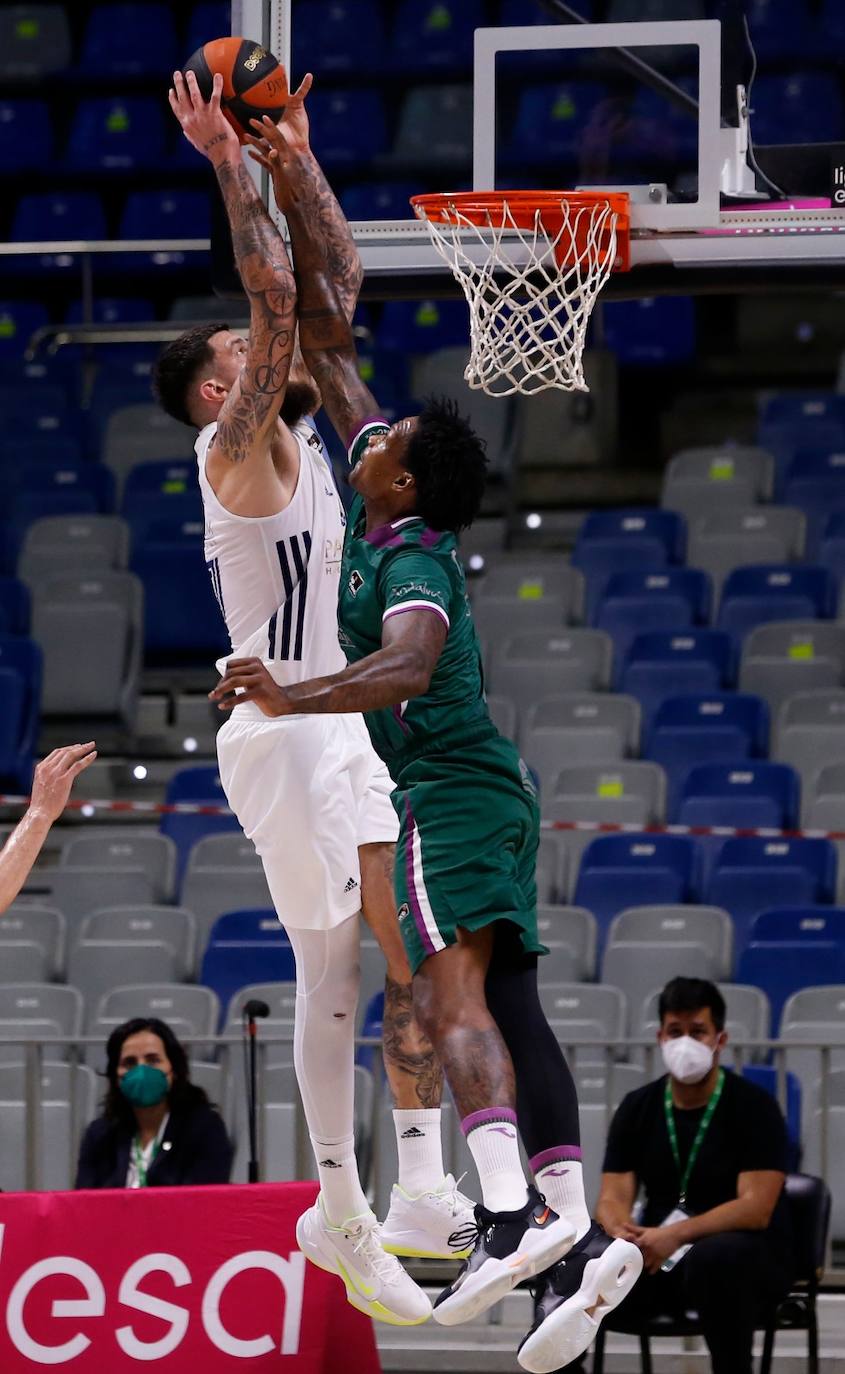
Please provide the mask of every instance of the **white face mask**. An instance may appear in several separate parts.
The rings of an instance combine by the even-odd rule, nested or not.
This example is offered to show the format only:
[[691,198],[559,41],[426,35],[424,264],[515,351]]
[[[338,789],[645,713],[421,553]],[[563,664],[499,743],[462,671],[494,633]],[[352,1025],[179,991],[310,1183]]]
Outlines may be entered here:
[[661,1047],[664,1064],[671,1076],[682,1083],[689,1084],[697,1083],[704,1079],[713,1066],[714,1052],[712,1047],[689,1036],[685,1035],[662,1042]]

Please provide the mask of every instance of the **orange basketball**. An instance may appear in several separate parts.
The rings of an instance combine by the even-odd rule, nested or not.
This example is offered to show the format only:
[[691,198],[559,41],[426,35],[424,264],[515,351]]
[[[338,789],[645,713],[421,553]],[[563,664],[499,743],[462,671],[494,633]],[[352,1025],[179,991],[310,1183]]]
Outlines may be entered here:
[[183,70],[194,71],[201,94],[208,100],[212,93],[213,76],[219,72],[223,79],[221,107],[243,143],[245,132],[254,133],[249,120],[267,114],[277,123],[284,111],[288,94],[286,76],[276,57],[259,43],[235,36],[208,41],[192,55]]

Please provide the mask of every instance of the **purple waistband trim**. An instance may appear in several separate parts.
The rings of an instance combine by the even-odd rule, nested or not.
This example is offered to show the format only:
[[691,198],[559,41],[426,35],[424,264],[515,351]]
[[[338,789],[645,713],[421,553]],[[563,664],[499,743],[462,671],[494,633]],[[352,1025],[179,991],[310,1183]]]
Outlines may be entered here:
[[545,1150],[532,1157],[529,1161],[529,1166],[535,1175],[543,1168],[551,1164],[564,1161],[580,1162],[582,1158],[581,1148],[577,1146],[562,1145]]
[[517,1122],[516,1112],[511,1109],[503,1107],[493,1107],[471,1113],[461,1121],[461,1128],[465,1137],[474,1129],[489,1122],[504,1122],[516,1126]]

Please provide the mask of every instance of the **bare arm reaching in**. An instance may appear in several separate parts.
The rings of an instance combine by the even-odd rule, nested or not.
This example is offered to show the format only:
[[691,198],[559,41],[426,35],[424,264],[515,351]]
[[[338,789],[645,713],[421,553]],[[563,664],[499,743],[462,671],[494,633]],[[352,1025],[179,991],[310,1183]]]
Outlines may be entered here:
[[26,881],[53,824],[61,815],[66,805],[75,778],[93,763],[97,756],[95,745],[91,742],[57,749],[36,766],[29,808],[0,852],[0,912],[4,912],[15,899]]
[[[228,390],[218,418],[218,430],[208,458],[208,476],[221,499],[220,483],[225,484],[230,465],[250,465],[272,486],[274,477],[288,486],[288,500],[298,475],[298,448],[286,428],[277,423],[287,384],[294,344],[296,317],[296,289],[293,273],[282,238],[275,227],[243,162],[237,136],[220,109],[222,78],[215,74],[212,97],[203,102],[193,73],[175,73],[169,102],[189,142],[212,161],[230,223],[236,263],[250,306],[250,331],[241,373]],[[274,509],[279,509],[277,491]]]

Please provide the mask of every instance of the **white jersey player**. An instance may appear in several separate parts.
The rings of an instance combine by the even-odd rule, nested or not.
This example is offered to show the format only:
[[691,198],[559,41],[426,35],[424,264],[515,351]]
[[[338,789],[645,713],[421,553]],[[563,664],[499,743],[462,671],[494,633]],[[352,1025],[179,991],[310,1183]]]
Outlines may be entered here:
[[[416,1026],[410,1002],[410,973],[399,936],[390,880],[397,823],[390,800],[391,783],[358,716],[271,720],[245,702],[218,733],[220,777],[230,805],[262,858],[272,898],[293,946],[297,969],[294,1061],[321,1184],[317,1227],[310,1211],[309,1257],[342,1277],[353,1305],[384,1321],[410,1325],[427,1319],[431,1304],[390,1253],[455,1254],[453,1237],[469,1217],[468,1205],[443,1172],[439,1133],[441,1076],[429,1043]],[[344,516],[322,445],[307,417],[320,403],[305,367],[293,368],[296,286],[286,250],[242,162],[240,144],[220,108],[220,82],[206,104],[191,73],[176,74],[169,100],[187,138],[212,161],[229,219],[235,258],[251,309],[248,342],[222,322],[196,326],[164,349],[156,366],[155,389],[166,411],[199,430],[196,449],[206,519],[205,558],[236,655],[259,655],[280,685],[340,669],[344,661],[337,640],[336,605]],[[354,1035],[359,980],[359,911],[363,911],[386,955],[385,1064],[395,1098],[400,1171],[383,1237],[359,1182],[353,1142]],[[315,194],[332,197],[323,208],[344,228],[336,251],[348,270],[352,314],[361,268],[338,206],[315,162]],[[289,101],[286,117],[308,134],[302,101],[309,79]]]

